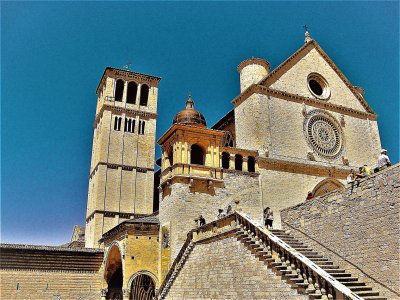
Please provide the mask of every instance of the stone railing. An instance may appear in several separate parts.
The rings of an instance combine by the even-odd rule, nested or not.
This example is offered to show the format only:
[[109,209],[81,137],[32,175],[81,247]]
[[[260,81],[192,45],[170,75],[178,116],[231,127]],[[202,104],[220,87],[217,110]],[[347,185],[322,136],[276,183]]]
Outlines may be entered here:
[[267,247],[267,254],[275,257],[275,261],[280,262],[285,269],[291,271],[291,274],[296,275],[299,280],[298,287],[302,287],[307,294],[318,295],[327,295],[327,299],[362,299],[348,288],[309,259],[298,251],[293,248],[281,239],[262,226],[251,220],[243,214],[239,213],[235,213],[238,226],[244,231],[248,233],[254,238],[255,242]]
[[196,243],[203,242],[221,235],[243,232],[251,237],[255,244],[264,249],[261,254],[270,257],[274,260],[273,265],[277,266],[283,270],[290,273],[296,288],[301,292],[310,294],[310,297],[318,296],[324,296],[320,299],[354,299],[361,300],[362,298],[354,293],[347,287],[337,280],[298,251],[293,248],[276,235],[250,219],[242,213],[234,212],[234,213],[195,229],[189,232],[186,240],[160,287],[158,296],[160,300],[165,298],[174,281]]
[[222,172],[220,168],[213,167],[204,165],[186,164],[181,163],[177,163],[163,170],[161,174],[161,184],[176,176],[180,176],[189,177],[193,176],[198,177],[217,180],[222,180]]

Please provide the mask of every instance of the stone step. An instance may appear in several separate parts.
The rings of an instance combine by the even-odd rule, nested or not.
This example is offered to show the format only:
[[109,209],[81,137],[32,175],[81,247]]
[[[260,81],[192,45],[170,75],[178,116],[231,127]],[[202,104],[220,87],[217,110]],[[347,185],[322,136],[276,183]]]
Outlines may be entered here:
[[349,277],[353,276],[349,273],[329,273],[330,275],[336,278],[341,277]]
[[345,282],[351,282],[358,281],[358,278],[356,277],[335,277],[335,279],[342,283]]
[[348,287],[350,286],[354,287],[358,286],[359,287],[365,286],[367,285],[363,282],[354,281],[351,281],[347,282],[342,282],[342,284]]
[[290,244],[288,245],[294,249],[299,250],[308,250],[312,251],[312,249],[305,245],[299,245],[301,246],[295,245],[290,245]]
[[371,291],[356,291],[355,294],[357,294],[359,296],[365,298],[363,297],[370,296],[379,296],[379,292]]
[[315,293],[311,294],[308,295],[310,299],[321,299],[322,298],[322,294],[318,294]]
[[283,232],[284,234],[286,231],[287,230],[279,229],[271,229],[270,231],[273,233]]
[[280,237],[281,240],[285,242],[297,242],[297,240],[292,239],[294,238],[288,237]]
[[387,299],[386,297],[378,296],[367,296],[362,298],[365,300],[387,300]]
[[302,251],[298,251],[302,254],[308,257],[312,257],[312,256],[316,258],[325,258],[321,255],[317,253],[319,252],[304,250],[300,250]]
[[361,291],[371,291],[372,289],[372,287],[370,286],[347,286],[348,288],[354,292]]
[[318,254],[312,254],[299,252],[302,254],[311,260],[312,260],[316,258],[318,259],[319,258],[324,258],[323,256]]
[[316,262],[322,264],[332,264],[334,263],[329,260],[329,259],[322,257],[324,258],[315,258],[311,260],[314,262]]
[[343,269],[335,269],[331,268],[333,269],[324,269],[328,274],[335,273],[345,273],[345,270]]
[[[325,261],[320,263],[316,262],[316,263],[320,268],[325,269],[339,269],[339,266],[333,265],[333,262],[327,261]],[[311,261],[315,262],[314,260]]]

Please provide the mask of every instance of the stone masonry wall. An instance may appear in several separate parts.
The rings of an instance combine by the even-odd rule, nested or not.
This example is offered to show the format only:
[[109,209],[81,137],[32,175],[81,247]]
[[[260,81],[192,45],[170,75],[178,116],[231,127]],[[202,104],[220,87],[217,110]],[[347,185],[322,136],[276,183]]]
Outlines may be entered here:
[[172,256],[171,259],[172,262],[178,253],[187,237],[187,233],[195,227],[194,219],[198,218],[201,213],[206,221],[210,222],[216,219],[219,208],[224,209],[230,204],[234,203],[235,200],[240,200],[239,209],[250,216],[253,220],[261,221],[262,217],[262,212],[261,199],[259,191],[259,180],[258,176],[251,176],[240,173],[224,173],[224,188],[215,188],[214,194],[190,192],[188,184],[176,183],[172,185],[170,194],[161,198],[159,219],[162,226],[170,221],[171,249]]
[[298,205],[282,210],[281,215],[283,228],[290,230],[292,234],[351,273],[357,276],[369,285],[373,286],[389,299],[400,299],[400,280],[399,271],[400,267],[399,248],[400,224],[399,220],[400,212],[400,165],[398,164],[361,181],[359,187],[348,186],[343,193],[333,192],[326,195]]
[[100,299],[101,281],[101,275],[96,272],[65,272],[59,271],[51,272],[27,270],[9,270],[1,269],[0,274],[1,281],[0,288],[0,299],[7,299],[21,300],[30,299],[38,299],[47,300],[60,299],[55,297],[58,295],[63,299],[75,299],[96,300]]
[[184,266],[180,272],[167,296],[167,299],[286,299],[290,300],[299,299],[307,299],[307,295],[300,295],[279,277],[274,274],[264,263],[260,261],[234,236],[230,236],[219,240],[215,240],[208,243],[200,244],[196,244]]

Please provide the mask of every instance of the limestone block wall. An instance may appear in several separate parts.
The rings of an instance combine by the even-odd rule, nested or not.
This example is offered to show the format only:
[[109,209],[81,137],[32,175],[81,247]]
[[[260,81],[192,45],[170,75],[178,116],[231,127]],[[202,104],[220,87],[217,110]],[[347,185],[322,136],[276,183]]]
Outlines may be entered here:
[[262,194],[263,204],[263,208],[270,207],[274,213],[274,221],[273,225],[275,229],[281,228],[280,211],[286,208],[303,202],[307,195],[308,191],[312,191],[315,186],[320,182],[326,178],[324,177],[314,176],[303,174],[292,173],[279,171],[260,169],[260,187]]
[[0,275],[1,279],[0,284],[0,299],[12,299],[19,300],[34,299],[53,300],[58,295],[62,299],[75,299],[96,300],[100,299],[101,281],[101,274],[96,272],[70,272],[56,271],[50,272],[35,270],[8,270],[0,269]]
[[299,299],[308,299],[307,295],[299,295],[296,290],[291,289],[290,285],[283,281],[277,276],[260,261],[234,236],[229,236],[221,239],[214,240],[208,243],[196,244],[184,266],[175,280],[167,296],[167,299],[286,299],[290,300]]
[[124,284],[123,286],[130,289],[132,287],[128,285],[129,281],[133,275],[141,272],[145,270],[147,274],[151,274],[152,279],[157,287],[161,281],[158,278],[159,248],[158,235],[153,235],[149,234],[147,235],[128,235],[126,242],[126,250],[124,258]]
[[239,208],[253,219],[259,221],[262,219],[262,211],[260,194],[259,189],[259,180],[258,176],[250,176],[240,172],[235,173],[224,173],[224,187],[220,188],[215,188],[213,193],[206,193],[190,192],[189,184],[178,183],[172,184],[170,193],[164,196],[160,195],[160,210],[159,217],[161,226],[169,222],[171,239],[170,243],[171,247],[171,261],[173,261],[186,239],[188,232],[195,227],[194,219],[198,218],[201,213],[206,221],[210,222],[216,219],[218,212],[218,208],[225,208],[230,204],[234,204],[236,200],[240,201]]
[[311,247],[332,260],[337,264],[359,277],[369,285],[373,286],[389,299],[400,299],[400,280],[399,271],[400,267],[399,248],[400,224],[399,220],[400,210],[400,165],[398,164],[362,180],[359,187],[348,187],[344,193],[333,192],[319,198],[285,209],[281,213],[283,228],[291,230],[293,235],[304,241]]
[[[270,139],[268,148],[271,157],[285,157],[298,158],[307,160],[307,153],[314,150],[307,142],[303,126],[305,118],[303,114],[303,104],[290,102],[277,98],[269,97],[269,112],[271,120],[269,130]],[[343,133],[344,143],[344,150],[340,156],[335,159],[328,159],[315,155],[316,161],[326,162],[332,164],[336,164],[343,165],[342,156],[348,159],[350,165],[355,166],[360,166],[366,163],[371,166],[376,166],[377,160],[380,154],[380,140],[377,123],[376,121],[366,120],[337,113],[326,111],[334,117],[339,125],[342,119],[344,120],[344,126],[340,125]],[[316,109],[310,106],[305,106],[307,113]]]
[[266,95],[258,94],[253,94],[243,102],[239,106],[235,107],[235,123],[236,145],[237,148],[253,150],[270,149],[269,144],[271,140],[270,131],[271,121],[268,104],[267,97]]
[[263,79],[264,77],[268,75],[268,70],[263,66],[256,64],[252,64],[245,66],[240,72],[240,91],[242,92],[247,89],[247,88],[253,84],[257,83]]

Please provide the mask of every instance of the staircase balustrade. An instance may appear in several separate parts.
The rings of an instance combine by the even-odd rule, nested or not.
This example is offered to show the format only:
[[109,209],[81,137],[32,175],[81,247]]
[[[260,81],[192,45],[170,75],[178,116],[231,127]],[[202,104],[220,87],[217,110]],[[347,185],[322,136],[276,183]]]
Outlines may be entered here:
[[[305,246],[283,231],[279,231],[277,235],[267,229],[263,226],[253,221],[243,213],[235,212],[234,213],[205,225],[189,231],[187,238],[175,259],[159,290],[158,298],[163,299],[167,296],[168,292],[179,272],[183,267],[191,251],[196,244],[226,234],[235,234],[240,241],[246,245],[248,249],[284,280],[288,283],[300,293],[308,295],[310,299],[320,299],[324,300],[337,299],[348,299],[361,300],[363,299],[344,284],[354,285],[358,285],[357,279],[336,266],[332,266],[333,272],[329,273],[312,261],[314,259],[322,265],[328,265],[330,269],[332,263]],[[372,296],[379,294],[373,291],[370,298],[365,299],[387,299],[379,296]],[[297,245],[293,247],[289,243],[293,243]]]

